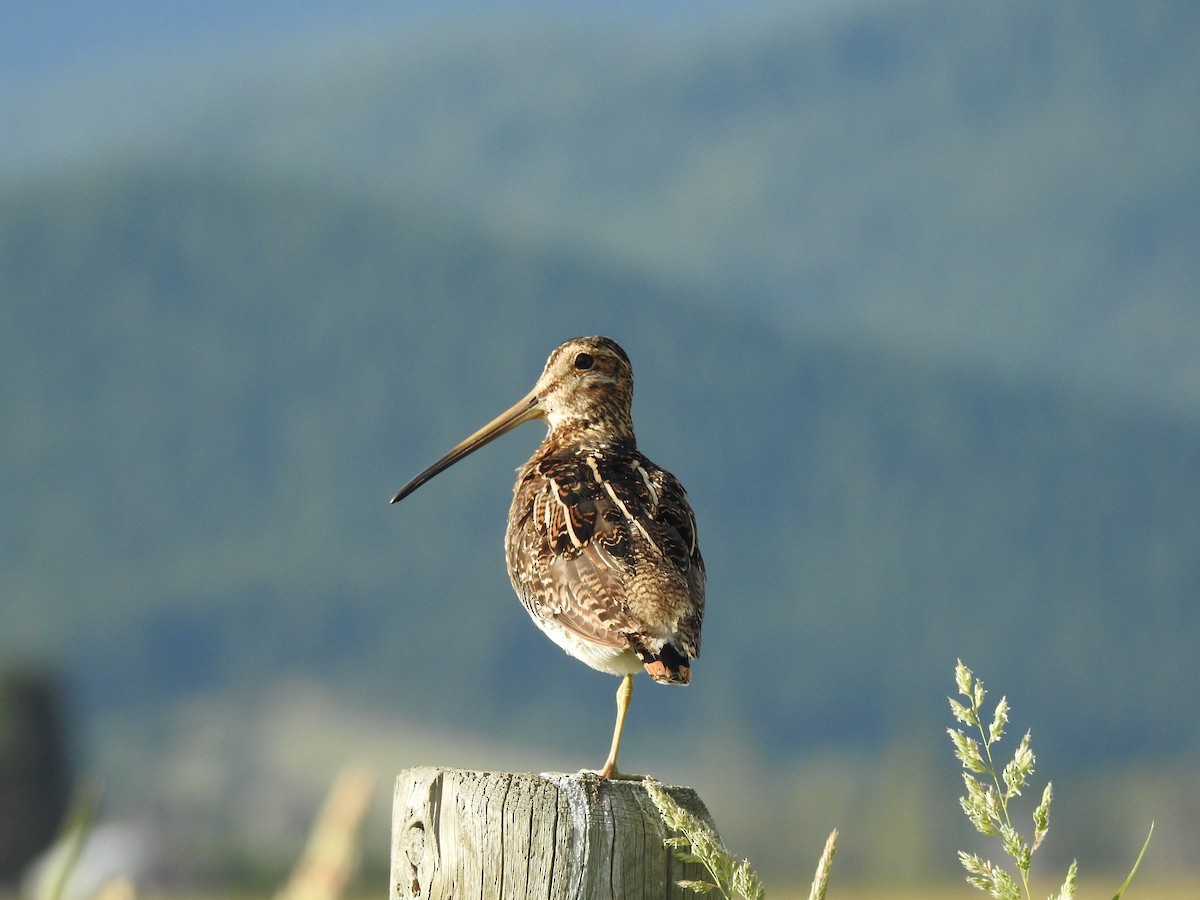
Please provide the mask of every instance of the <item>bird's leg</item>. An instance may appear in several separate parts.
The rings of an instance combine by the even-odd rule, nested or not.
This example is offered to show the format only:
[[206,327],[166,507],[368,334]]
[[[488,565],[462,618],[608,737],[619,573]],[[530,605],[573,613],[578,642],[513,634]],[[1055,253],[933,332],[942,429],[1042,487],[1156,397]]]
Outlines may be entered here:
[[598,773],[601,778],[624,778],[617,770],[617,758],[626,716],[630,704],[633,686],[633,674],[626,674],[618,688],[616,694],[617,715],[611,747],[608,757],[602,769]]

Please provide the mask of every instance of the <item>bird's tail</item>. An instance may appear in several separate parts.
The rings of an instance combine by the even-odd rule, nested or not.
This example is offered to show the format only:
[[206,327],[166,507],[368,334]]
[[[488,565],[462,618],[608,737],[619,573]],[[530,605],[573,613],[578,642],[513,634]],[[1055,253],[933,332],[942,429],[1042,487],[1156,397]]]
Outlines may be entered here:
[[647,673],[657,682],[665,684],[686,685],[691,681],[690,659],[672,644],[666,642],[657,654],[639,647],[636,651]]

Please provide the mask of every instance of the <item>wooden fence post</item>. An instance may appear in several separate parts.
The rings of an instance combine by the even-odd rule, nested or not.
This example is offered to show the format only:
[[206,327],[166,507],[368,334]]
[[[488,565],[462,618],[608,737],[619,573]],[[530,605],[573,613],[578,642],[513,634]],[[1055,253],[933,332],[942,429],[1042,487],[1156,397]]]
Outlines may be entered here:
[[[396,781],[392,826],[390,900],[445,900],[469,898],[537,900],[657,900],[695,896],[675,885],[678,879],[706,877],[702,867],[680,863],[664,845],[665,828],[641,781],[606,781],[587,774],[493,773],[429,767],[402,770]],[[692,788],[663,786],[679,804],[712,827],[709,813]]]

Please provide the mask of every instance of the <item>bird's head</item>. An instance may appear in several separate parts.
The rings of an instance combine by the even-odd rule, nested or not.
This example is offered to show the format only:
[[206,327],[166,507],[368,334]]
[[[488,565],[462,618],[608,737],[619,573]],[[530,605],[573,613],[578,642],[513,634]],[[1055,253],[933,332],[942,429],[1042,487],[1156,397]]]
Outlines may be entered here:
[[571,339],[558,346],[551,354],[531,392],[502,414],[465,439],[403,487],[391,501],[399,501],[436,475],[481,447],[521,424],[539,418],[546,421],[550,430],[547,440],[566,444],[590,439],[597,441],[634,441],[631,413],[633,376],[628,356],[616,342],[606,337],[591,336]]

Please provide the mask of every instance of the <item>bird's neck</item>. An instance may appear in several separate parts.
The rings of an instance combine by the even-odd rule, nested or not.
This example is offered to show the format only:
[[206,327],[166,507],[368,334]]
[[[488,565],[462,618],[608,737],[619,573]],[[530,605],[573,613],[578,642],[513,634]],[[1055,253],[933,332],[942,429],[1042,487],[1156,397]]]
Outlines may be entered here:
[[583,417],[559,423],[550,430],[539,449],[538,456],[542,457],[563,455],[590,449],[632,452],[636,449],[636,438],[630,421],[615,421],[611,419],[592,420]]

